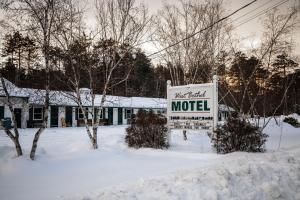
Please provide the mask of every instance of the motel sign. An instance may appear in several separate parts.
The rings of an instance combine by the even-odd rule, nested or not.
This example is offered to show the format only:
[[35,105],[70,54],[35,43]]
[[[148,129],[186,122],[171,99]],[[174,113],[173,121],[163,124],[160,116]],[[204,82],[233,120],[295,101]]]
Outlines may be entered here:
[[192,129],[213,129],[216,127],[218,118],[218,101],[217,80],[217,76],[213,76],[213,83],[199,84],[186,85],[176,86],[172,86],[170,81],[167,82],[167,107],[168,129],[181,129],[185,130]]

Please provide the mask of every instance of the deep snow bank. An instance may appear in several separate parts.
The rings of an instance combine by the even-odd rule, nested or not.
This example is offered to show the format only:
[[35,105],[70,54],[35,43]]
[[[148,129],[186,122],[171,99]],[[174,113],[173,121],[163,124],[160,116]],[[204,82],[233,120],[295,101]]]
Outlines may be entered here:
[[141,179],[135,183],[119,185],[98,190],[84,194],[77,195],[63,199],[67,200],[74,199],[95,199],[99,200],[107,199],[111,200],[118,199],[166,199],[170,200],[177,199],[206,199],[210,200],[219,199],[293,199],[300,199],[300,148],[287,151],[280,151],[275,153],[259,154],[251,154],[238,152],[224,156],[217,165],[201,168],[195,170],[181,171],[172,175],[145,180]]
[[234,153],[226,155],[218,155],[212,151],[210,141],[205,131],[193,132],[188,130],[188,141],[183,140],[182,132],[176,130],[172,134],[171,147],[167,150],[141,149],[129,149],[124,142],[125,130],[126,126],[117,126],[99,127],[98,139],[99,143],[99,149],[95,151],[90,148],[90,143],[85,131],[84,127],[64,128],[54,128],[46,129],[39,141],[37,152],[37,159],[33,162],[28,158],[35,130],[31,129],[20,129],[20,141],[22,145],[24,156],[16,158],[13,144],[1,129],[0,132],[0,199],[11,200],[26,200],[81,199],[217,199],[300,199],[299,191],[300,169],[299,163],[300,155],[300,128],[295,128],[285,123],[277,125],[273,118],[270,122],[264,131],[270,136],[266,144],[267,153]]

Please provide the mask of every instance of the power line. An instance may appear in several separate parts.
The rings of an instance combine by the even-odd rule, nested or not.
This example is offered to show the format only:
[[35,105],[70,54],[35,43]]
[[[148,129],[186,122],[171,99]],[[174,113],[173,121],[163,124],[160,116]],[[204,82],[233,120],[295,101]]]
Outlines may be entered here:
[[252,20],[260,16],[265,14],[271,10],[279,6],[280,6],[285,3],[289,1],[290,0],[286,0],[279,2],[270,7],[263,10],[259,12],[247,19],[243,21],[232,29],[235,29],[240,26],[246,23],[247,23]]
[[161,52],[166,50],[167,49],[177,45],[182,42],[202,32],[208,29],[213,27],[215,25],[228,18],[232,16],[238,12],[244,9],[252,4],[258,0],[255,0],[247,4],[236,10],[230,14],[224,17],[213,23],[209,26],[198,31],[192,34],[185,38],[181,39],[181,40],[166,47],[160,50],[149,55],[147,56],[150,57]]
[[270,2],[274,2],[274,0],[270,0],[261,5],[259,5],[255,8],[238,17],[238,18],[233,19],[233,21],[237,21],[245,16],[246,16],[251,13],[257,11],[257,9],[261,8],[270,3]]
[[[244,6],[227,16],[214,23],[208,27],[205,28],[199,31],[194,33],[187,37],[183,39],[160,50],[149,55],[147,56],[149,57],[159,53],[171,47],[175,46],[184,41],[196,35],[197,34],[202,32],[210,28],[221,21],[225,19],[226,19],[239,11],[244,8],[255,2],[255,1],[252,2]],[[280,1],[265,9],[246,19],[232,29],[233,30],[246,23],[262,15],[267,13],[269,11],[289,1],[290,0],[282,0],[284,1]],[[258,8],[256,8],[244,14],[240,17],[233,20],[232,22],[238,21],[238,20],[256,10]],[[269,0],[269,1],[261,5],[260,7],[263,7],[273,1],[271,0]]]

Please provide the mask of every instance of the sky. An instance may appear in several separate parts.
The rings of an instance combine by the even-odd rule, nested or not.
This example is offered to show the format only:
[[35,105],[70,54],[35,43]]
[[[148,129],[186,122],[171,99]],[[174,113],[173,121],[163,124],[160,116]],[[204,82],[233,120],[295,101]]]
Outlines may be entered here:
[[[246,50],[250,48],[254,45],[255,46],[259,45],[263,30],[262,19],[265,15],[261,15],[261,16],[246,23],[235,29],[234,33],[237,39],[238,37],[241,44],[240,45],[240,49]],[[250,18],[256,14],[278,3],[282,2],[282,0],[257,0],[253,4],[237,13],[230,18],[233,20],[238,20],[233,24],[234,26]],[[144,2],[148,6],[150,14],[156,14],[158,10],[162,8],[164,2],[174,4],[178,4],[179,0],[137,0],[137,2]],[[229,14],[234,11],[247,4],[253,0],[224,0],[225,10],[225,15]],[[300,25],[294,33],[294,38],[296,43],[295,46],[294,54],[300,55]],[[290,7],[294,5],[300,5],[300,0],[289,0],[278,7],[281,11],[286,11]],[[150,52],[155,51],[155,48],[149,44],[148,46]],[[251,11],[251,14],[241,17],[246,13]],[[298,18],[300,17],[298,14]]]
[[[262,15],[262,16],[254,19],[235,29],[233,33],[240,43],[239,47],[243,50],[249,49],[252,45],[256,46],[259,45],[262,34],[263,28],[261,24],[262,18],[266,15]],[[245,9],[237,13],[230,18],[235,21],[234,22],[233,26],[235,26],[241,22],[250,18],[256,14],[274,5],[279,2],[281,2],[284,0],[257,0],[257,1]],[[180,0],[136,0],[136,3],[144,3],[147,5],[150,14],[156,14],[162,7],[164,2],[174,4],[178,4]],[[252,0],[224,0],[224,5],[225,11],[224,15],[226,15],[248,3]],[[87,13],[85,18],[87,25],[93,26],[96,24],[96,20],[94,16],[94,8],[93,4],[94,0],[86,0],[86,9]],[[294,33],[295,47],[293,54],[300,56],[300,25]],[[289,7],[295,4],[300,6],[300,0],[289,0],[278,7],[281,11],[285,11]],[[147,43],[142,47],[147,54],[149,54],[158,50],[153,44]],[[0,20],[3,19],[3,14],[0,10]],[[250,12],[247,16],[243,16],[243,14]],[[0,32],[0,38],[1,36],[1,31]],[[298,18],[300,17],[299,13]]]

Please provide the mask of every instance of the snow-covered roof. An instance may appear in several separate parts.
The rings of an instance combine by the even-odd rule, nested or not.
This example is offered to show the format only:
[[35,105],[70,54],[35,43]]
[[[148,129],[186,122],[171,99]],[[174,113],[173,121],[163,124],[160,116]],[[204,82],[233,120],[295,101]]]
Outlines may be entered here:
[[[133,97],[127,97],[107,95],[105,100],[104,107],[114,107],[137,108],[167,108],[167,100],[162,98]],[[5,79],[6,86],[10,95],[16,97],[29,97],[29,104],[42,105],[44,104],[45,96],[45,90],[28,88],[19,88],[9,81]],[[74,92],[58,91],[50,91],[50,104],[54,105],[77,106],[76,95]],[[82,103],[85,106],[92,106],[92,101],[90,93],[88,88],[82,88],[80,92]],[[95,106],[100,106],[101,98],[102,100],[102,95],[97,94],[95,97]],[[0,96],[6,96],[3,89],[1,83],[0,88]]]
[[[167,108],[167,99],[161,98],[136,97],[127,97],[107,95],[105,100],[104,107],[113,107],[136,108]],[[29,98],[29,104],[40,105],[44,105],[45,90],[36,89],[28,88],[20,88],[16,86],[8,80],[4,79],[7,89],[11,96],[18,97],[25,97]],[[58,91],[50,91],[50,105],[78,106],[76,99],[76,95],[74,92]],[[80,93],[83,106],[92,106],[92,102],[90,93],[88,88],[81,88]],[[234,111],[233,108],[223,104],[219,104],[219,111]],[[100,106],[101,98],[102,100],[102,95],[98,94],[95,97],[95,106]],[[0,83],[0,96],[6,96],[2,87],[1,80]]]
[[[158,98],[136,97],[127,97],[107,95],[106,96],[104,104],[104,107],[114,107],[137,108],[165,108],[167,107],[167,103],[166,99]],[[76,106],[78,105],[76,99],[76,94],[72,92],[52,91],[50,93],[50,103],[53,105],[65,105]],[[81,97],[82,103],[85,106],[92,106],[92,99],[90,94],[88,93],[80,93]],[[31,95],[30,99],[29,97],[29,102],[33,104],[43,104],[43,99],[39,99],[38,102],[34,97],[34,95]],[[97,94],[94,101],[95,105],[96,106],[100,106],[100,103],[102,99],[102,95]]]
[[[7,90],[11,97],[28,97],[28,95],[27,91],[22,88],[19,88],[15,85],[6,79],[4,77],[4,82]],[[0,96],[6,96],[2,83],[2,81],[0,81]]]
[[224,104],[219,104],[219,111],[227,111],[231,112],[235,111],[233,108]]

